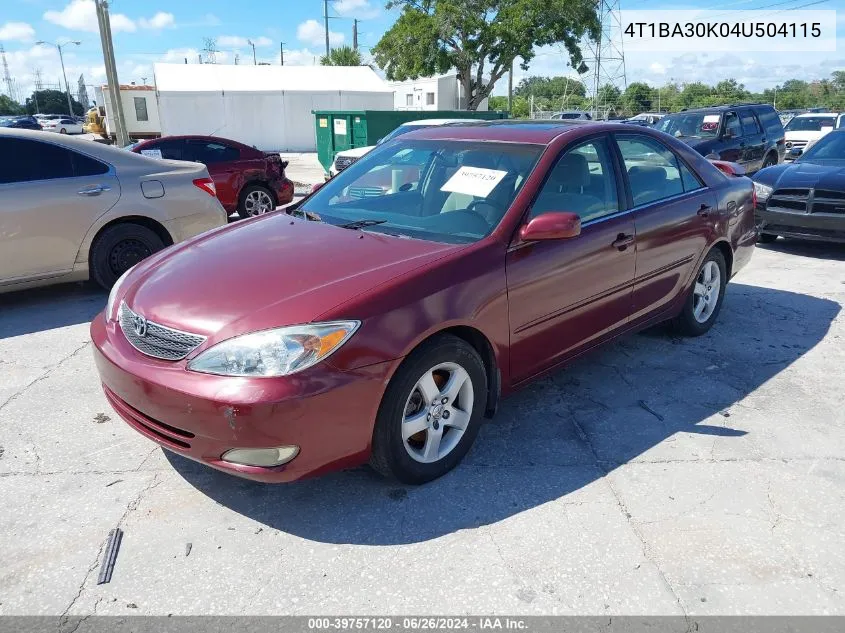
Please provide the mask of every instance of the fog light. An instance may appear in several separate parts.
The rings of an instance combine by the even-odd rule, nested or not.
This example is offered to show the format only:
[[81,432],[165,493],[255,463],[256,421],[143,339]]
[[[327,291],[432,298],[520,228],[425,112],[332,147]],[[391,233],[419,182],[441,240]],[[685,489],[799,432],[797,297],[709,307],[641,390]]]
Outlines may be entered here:
[[283,446],[274,448],[242,449],[232,449],[223,454],[221,460],[231,463],[249,466],[264,467],[272,467],[281,465],[290,461],[299,453],[299,446]]

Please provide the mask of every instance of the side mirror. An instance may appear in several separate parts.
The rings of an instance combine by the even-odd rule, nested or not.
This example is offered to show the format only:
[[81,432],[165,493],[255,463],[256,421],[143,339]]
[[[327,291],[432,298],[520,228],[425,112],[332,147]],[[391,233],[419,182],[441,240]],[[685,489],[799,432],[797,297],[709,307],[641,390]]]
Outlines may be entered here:
[[519,234],[522,241],[535,241],[566,239],[577,237],[581,231],[581,223],[580,218],[577,214],[570,212],[547,212],[537,216],[521,227]]

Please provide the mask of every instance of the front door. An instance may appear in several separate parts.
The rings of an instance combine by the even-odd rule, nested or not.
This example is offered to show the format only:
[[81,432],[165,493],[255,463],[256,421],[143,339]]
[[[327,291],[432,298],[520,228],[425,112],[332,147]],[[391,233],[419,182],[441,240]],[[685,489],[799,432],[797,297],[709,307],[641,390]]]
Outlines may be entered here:
[[0,139],[0,265],[0,280],[5,281],[48,276],[68,272],[72,269],[83,239],[96,219],[111,208],[120,197],[120,184],[110,166],[86,155],[52,143],[35,140],[6,137]]
[[637,233],[637,266],[633,297],[632,323],[649,317],[667,308],[684,288],[700,255],[705,248],[719,216],[714,195],[679,157],[656,139],[639,134],[616,134],[615,138],[624,164],[634,207],[632,211]]
[[507,254],[507,274],[511,340],[511,375],[516,384],[556,364],[594,342],[603,335],[625,325],[630,315],[635,264],[634,223],[624,207],[608,139],[602,135],[567,149],[557,161],[533,203],[526,221],[545,212],[558,211],[576,212],[581,218],[582,228],[580,236],[562,241],[513,242]]

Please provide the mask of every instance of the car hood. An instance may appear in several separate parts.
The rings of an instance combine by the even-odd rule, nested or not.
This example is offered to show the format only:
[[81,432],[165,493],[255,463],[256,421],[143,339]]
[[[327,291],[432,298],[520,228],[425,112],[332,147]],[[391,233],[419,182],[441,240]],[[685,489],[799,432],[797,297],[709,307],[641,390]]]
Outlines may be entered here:
[[845,165],[831,165],[820,163],[798,161],[793,163],[774,166],[760,171],[755,174],[754,180],[776,188],[805,188],[828,189],[845,191]]
[[377,146],[366,146],[337,152],[336,156],[339,156],[355,158],[359,158],[374,149]]
[[122,298],[132,310],[159,324],[208,336],[213,342],[246,332],[313,321],[332,308],[376,287],[466,246],[437,243],[341,228],[327,224],[297,219],[278,213],[234,224],[205,234],[168,249],[143,262],[127,277]]

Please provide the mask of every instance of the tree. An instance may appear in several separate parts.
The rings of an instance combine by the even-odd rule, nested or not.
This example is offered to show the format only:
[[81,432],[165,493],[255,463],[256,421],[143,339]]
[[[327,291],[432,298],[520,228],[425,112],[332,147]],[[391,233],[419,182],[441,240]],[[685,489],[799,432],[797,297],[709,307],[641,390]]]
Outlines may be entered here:
[[569,54],[572,67],[580,72],[586,70],[579,42],[585,37],[595,40],[600,32],[595,0],[389,0],[386,8],[402,7],[401,15],[372,50],[376,62],[386,73],[388,79],[402,81],[456,70],[465,96],[467,110],[474,110],[492,91],[496,83],[511,67],[516,57],[522,58],[521,69],[527,70],[538,46],[563,43]]
[[719,103],[736,103],[741,102],[747,99],[749,95],[743,84],[739,84],[735,79],[727,79],[718,82],[713,89]]
[[632,115],[651,110],[654,91],[649,85],[641,82],[635,82],[628,85],[623,96],[623,102]]
[[362,60],[360,52],[348,46],[344,46],[331,49],[329,55],[323,55],[320,60],[320,64],[324,66],[358,66],[362,65]]
[[514,89],[514,94],[520,96],[527,96],[542,97],[552,99],[561,99],[565,96],[575,96],[584,97],[586,94],[586,88],[582,82],[562,76],[551,77],[535,76],[531,76],[522,79]]
[[0,115],[17,115],[26,113],[24,107],[6,95],[0,95]]
[[[35,103],[37,98],[38,108],[41,112],[51,114],[68,114],[67,93],[56,90],[41,90],[34,92],[32,96],[26,99],[25,109],[28,114],[33,114],[37,111]],[[73,113],[79,115],[84,114],[85,110],[84,106],[75,99],[72,98]]]

